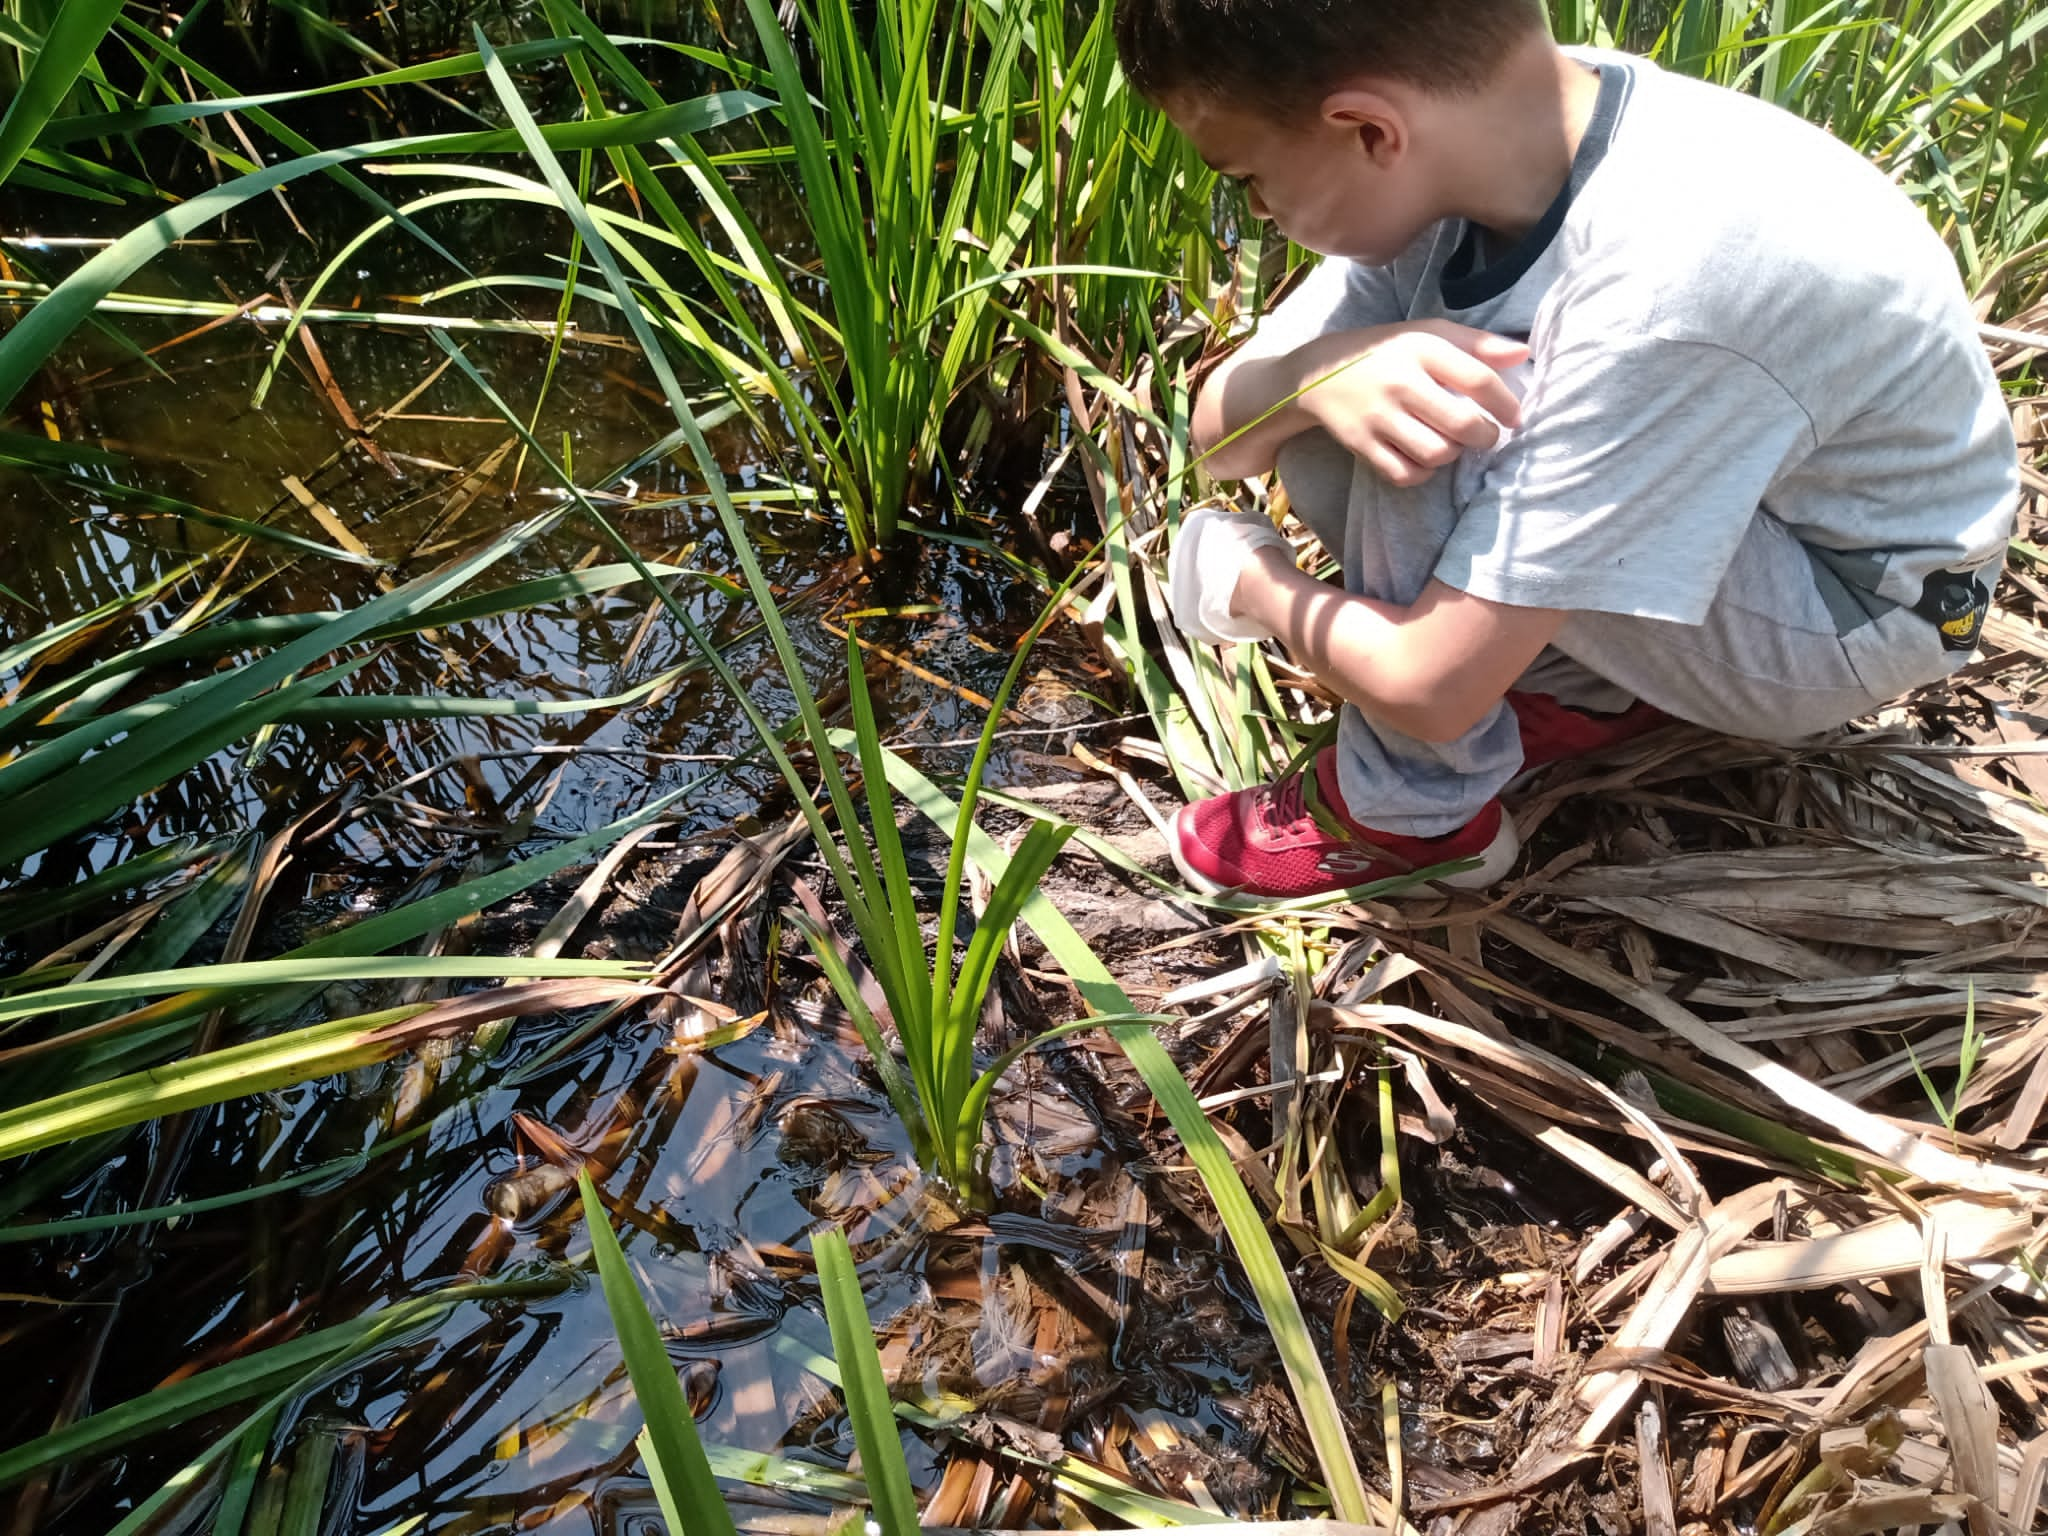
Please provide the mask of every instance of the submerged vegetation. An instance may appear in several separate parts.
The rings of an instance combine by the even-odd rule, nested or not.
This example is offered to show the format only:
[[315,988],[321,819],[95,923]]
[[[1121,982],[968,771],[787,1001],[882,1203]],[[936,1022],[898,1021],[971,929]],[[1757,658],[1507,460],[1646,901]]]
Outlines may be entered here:
[[[1499,907],[1343,907],[1231,917],[1222,976],[1187,987],[1133,982],[1115,923],[1084,940],[1048,887],[1071,849],[1123,874],[1130,933],[1176,891],[1122,841],[1027,792],[1020,697],[1056,640],[1141,722],[1106,771],[1157,821],[1140,769],[1190,795],[1260,780],[1316,745],[1327,708],[1277,654],[1186,642],[1158,600],[1163,544],[1208,483],[1187,448],[1190,381],[1298,266],[1119,76],[1104,2],[829,0],[657,18],[575,6],[132,6],[11,0],[0,19],[0,300],[0,467],[30,518],[55,506],[125,558],[119,589],[91,595],[10,565],[0,584],[0,1255],[19,1253],[34,1315],[0,1338],[57,1366],[0,1460],[21,1529],[370,1530],[371,1510],[330,1517],[373,1461],[527,1470],[519,1497],[440,1509],[458,1531],[582,1517],[606,1468],[643,1477],[672,1529],[721,1531],[750,1497],[777,1514],[867,1501],[891,1536],[918,1519],[894,1414],[960,1458],[915,1468],[934,1524],[1023,1524],[1034,1507],[1149,1524],[1316,1512],[1399,1529],[1472,1491],[1411,1495],[1413,1381],[1355,1356],[1352,1334],[1405,1304],[1375,1253],[1418,1253],[1401,1143],[1452,1135],[1431,1071],[1627,1203],[1571,1261],[1529,1223],[1534,1380],[1564,1351],[1565,1294],[1659,1222],[1683,1251],[1607,1275],[1580,1322],[1639,1294],[1606,1359],[1553,1400],[1570,1437],[1495,1469],[1519,1498],[1600,1444],[1702,1293],[1839,1284],[1915,1274],[1928,1349],[1951,1349],[1942,1252],[1985,1280],[1955,1307],[2018,1361],[2040,1340],[1983,1289],[2039,1300],[2040,1180],[2011,1162],[2040,1114],[2032,977],[2022,906],[2048,823],[2004,787],[1850,750],[1821,794],[1775,757],[1730,824],[1813,829],[1817,849],[1755,848],[1710,828],[1682,850],[1705,907],[1592,831],[1517,898],[1634,927],[1565,944]],[[1637,49],[1822,121],[1905,185],[1953,246],[2017,398],[2029,392],[2048,273],[2048,14],[1983,0],[1559,1],[1561,38]],[[1232,1258],[1214,1289],[1268,1332],[1287,1400],[1256,1433],[1255,1493],[1157,1469],[1194,1451],[1146,1396],[1110,1432],[1067,1424],[1117,1390],[1053,1372],[1039,1270],[1115,1323],[1106,1354],[1125,1371],[1154,1197]],[[91,379],[176,392],[186,358],[258,331],[234,382],[267,411],[296,384],[330,417],[328,458],[223,506],[89,423]],[[670,1214],[756,1126],[788,1062],[845,1023],[904,1133],[845,1128],[866,1079],[828,1064],[776,1121],[792,1168],[804,1123],[838,1138],[772,1240],[725,1210]],[[283,1290],[229,1247],[203,1349],[113,1366],[190,1220],[234,1210],[271,1254],[343,1199],[373,1263],[316,1252]],[[1097,1118],[1124,1152],[1058,1157],[995,1123],[1004,1079],[1033,1046],[1102,1029],[1137,1084]],[[1859,1356],[1827,1410],[1776,1403],[1784,1441],[1700,1504],[1764,1497],[1775,1530],[1838,1508],[1891,1430],[1812,1452],[1889,1379]],[[490,1418],[494,1394],[551,1347],[539,1311],[594,1265],[644,1429],[615,1435],[617,1371],[581,1399]],[[1805,866],[1907,881],[1908,791],[1939,805],[1972,855],[1927,911],[1900,897],[1874,935],[1759,877]],[[801,1415],[736,1388],[720,1444],[675,1353],[740,1335],[843,1402],[852,1441],[784,1442]],[[578,930],[658,833],[717,856],[644,943],[575,956]],[[1022,1393],[1031,1413],[968,1399],[934,1354],[918,1374],[901,1290],[873,1326],[860,1275],[890,1287],[915,1248],[931,1314],[971,1290],[974,1388]],[[417,1255],[377,1181],[438,1142],[496,1152],[509,1124],[522,1151],[468,1202],[426,1200]],[[748,1101],[649,1189],[707,1061],[758,1044]],[[187,292],[192,256],[269,219],[296,241],[259,294]],[[424,378],[381,409],[358,408],[325,351],[426,335]],[[987,698],[890,647],[918,622],[950,622],[1001,668]],[[547,627],[626,637],[579,678],[489,672]],[[1926,1365],[1950,1444],[1996,1449],[1998,1419],[1937,1356]],[[953,741],[906,729],[903,685],[878,704],[870,669],[922,679],[972,731]],[[2044,1468],[2040,1439],[2017,1470],[1956,1459],[1955,1489],[2010,1513]],[[643,436],[594,465],[582,419],[622,399]],[[1700,800],[1645,790],[1681,752],[1658,747],[1615,780],[1681,822]],[[1242,1401],[1264,1382],[1235,1340],[1204,1368]],[[523,930],[489,924],[571,875],[554,916]],[[1019,594],[974,634],[964,574]],[[1812,1234],[1862,1241],[1853,1262],[1784,1251]],[[599,815],[595,783],[635,755],[647,768]],[[604,734],[669,710],[704,736]],[[1698,1158],[1770,1176],[1710,1196]],[[2038,659],[2040,630],[2005,612],[1993,638]],[[689,1328],[651,1315],[686,1282],[704,1311]],[[2018,591],[2044,604],[2038,545],[2020,541]],[[1748,1044],[1776,1027],[1801,1045],[1791,1069]],[[543,823],[574,764],[583,817]],[[785,863],[807,846],[830,878],[823,895]],[[1917,1079],[1930,1109],[1864,1099]],[[1540,1049],[1502,1022],[1544,1020]]]

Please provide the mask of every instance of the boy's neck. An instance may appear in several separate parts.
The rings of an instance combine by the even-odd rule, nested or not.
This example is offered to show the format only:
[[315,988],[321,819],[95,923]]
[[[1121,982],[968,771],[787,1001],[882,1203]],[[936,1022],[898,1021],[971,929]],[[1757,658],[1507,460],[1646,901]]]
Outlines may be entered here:
[[1592,119],[1599,95],[1598,72],[1562,53],[1547,37],[1536,37],[1510,57],[1494,80],[1477,95],[1458,98],[1455,111],[1443,113],[1432,134],[1445,215],[1464,218],[1488,231],[1503,247],[1510,246],[1537,223],[1569,180],[1573,159]]

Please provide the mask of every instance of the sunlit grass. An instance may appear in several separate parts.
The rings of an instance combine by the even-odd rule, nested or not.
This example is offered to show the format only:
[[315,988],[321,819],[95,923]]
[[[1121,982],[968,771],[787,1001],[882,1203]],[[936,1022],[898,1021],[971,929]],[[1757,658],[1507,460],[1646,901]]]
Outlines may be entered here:
[[604,1295],[645,1425],[637,1441],[672,1536],[732,1536],[735,1527],[717,1486],[679,1377],[609,1223],[609,1215],[587,1170],[579,1172],[580,1198]]
[[[862,552],[884,544],[908,511],[944,506],[999,419],[1049,426],[1067,403],[1064,372],[1109,384],[1163,350],[1153,328],[1171,277],[1182,307],[1205,303],[1226,270],[1209,175],[1163,118],[1128,96],[1095,10],[883,0],[871,26],[835,0],[799,12],[800,49],[758,0],[745,16],[768,64],[714,54],[740,87],[705,101],[670,103],[579,8],[550,0],[556,34],[321,88],[400,91],[496,68],[501,107],[515,68],[562,57],[585,96],[585,119],[318,150],[266,111],[312,91],[240,97],[164,40],[104,6],[9,8],[12,46],[33,8],[32,74],[0,125],[0,183],[99,199],[150,195],[129,166],[93,162],[99,140],[183,136],[232,109],[288,157],[268,167],[221,148],[224,185],[178,206],[50,289],[0,344],[0,402],[17,395],[78,329],[114,311],[122,282],[188,232],[300,177],[329,177],[364,202],[365,241],[396,231],[441,253],[450,271],[438,303],[530,286],[558,321],[585,298],[620,317],[662,387],[796,693],[809,759],[781,748],[785,725],[753,716],[819,842],[890,1013],[905,1064],[862,999],[836,933],[801,922],[934,1172],[972,1183],[988,1093],[1008,1059],[976,1069],[972,1040],[1002,937],[1018,917],[1037,923],[1178,1127],[1216,1200],[1304,1406],[1337,1510],[1355,1520],[1371,1514],[1310,1336],[1263,1218],[1171,1062],[1096,960],[1033,891],[1067,833],[1039,823],[1007,865],[992,859],[973,811],[988,735],[956,805],[884,749],[850,644],[851,731],[823,717],[684,388],[726,396]],[[1950,239],[1973,288],[2004,278],[2003,305],[2039,289],[2038,242],[2048,233],[2046,15],[1969,0],[1684,2],[1672,7],[1558,6],[1561,36],[1650,47],[1675,67],[1758,93],[1826,124],[1898,177]],[[154,603],[174,578],[48,628],[0,656],[17,689],[0,708],[0,792],[29,809],[0,828],[0,865],[30,861],[251,736],[323,714],[375,719],[380,701],[337,692],[369,646],[470,617],[466,585],[515,546],[498,542],[388,599],[344,612],[252,618],[204,612],[148,645],[110,651],[103,638]],[[257,1085],[304,1080],[395,1048],[362,1019],[176,1062],[213,996],[188,999],[12,1068],[0,1149],[75,1151],[152,1115],[216,1102]],[[1123,655],[1185,792],[1265,778],[1304,744],[1257,652],[1151,645],[1153,614],[1128,509],[1111,499],[1107,636]],[[224,836],[146,851],[34,909],[0,904],[0,933],[174,885],[161,917],[108,972],[177,967],[251,896],[252,846]],[[477,278],[432,232],[438,208],[477,210],[493,200],[560,208],[571,222],[564,260],[542,271]],[[415,938],[623,835],[625,824],[322,941],[327,954],[372,953]],[[749,167],[796,176],[815,249],[790,257],[755,227],[728,151],[705,131],[752,115],[764,138]],[[915,900],[895,819],[901,793],[952,836],[946,881],[935,902]],[[1172,453],[1166,500],[1143,515],[1171,527],[1189,485],[1183,388],[1162,368],[1154,384]],[[92,81],[93,44],[198,99],[144,102]],[[1384,1079],[1382,1195],[1324,1234],[1337,1248],[1400,1199]],[[349,168],[393,163],[449,184],[399,206]],[[969,859],[997,873],[996,895],[967,944],[955,940]],[[213,529],[306,558],[351,559],[318,541],[214,521]],[[508,589],[500,612],[597,589],[595,571],[580,588]],[[67,978],[49,974],[0,981],[9,997],[34,984],[46,1010]],[[634,556],[604,579],[625,582],[678,576]],[[254,1417],[224,1444],[263,1453],[270,1421]],[[534,454],[538,399],[505,408]],[[691,643],[750,711],[742,685],[694,630]],[[516,151],[545,168],[525,177],[477,159]],[[52,467],[35,440],[10,440],[13,462]],[[1341,1253],[1330,1262],[1362,1290],[1378,1279]],[[526,703],[444,699],[436,714]],[[155,498],[154,510],[204,523],[204,511]],[[1117,443],[1099,461],[1116,496]],[[180,663],[235,663],[195,675]]]
[[918,1509],[877,1346],[846,1235],[834,1226],[813,1233],[812,1246],[847,1411],[852,1424],[875,1519],[883,1536],[914,1536],[919,1528]]
[[[778,417],[755,414],[761,432],[788,445],[841,515],[857,552],[887,543],[906,509],[944,497],[989,433],[993,412],[1046,422],[1056,383],[1032,342],[1042,335],[1096,359],[1137,350],[1166,279],[1186,274],[1200,295],[1218,247],[1208,216],[1213,176],[1167,126],[1124,88],[1109,45],[1106,3],[1069,48],[1061,6],[945,6],[934,0],[885,0],[867,27],[842,0],[800,8],[801,30],[815,58],[816,89],[767,3],[748,0],[748,16],[767,62],[787,142],[775,145],[815,248],[815,280],[766,240],[721,168],[729,159],[682,135],[665,142],[664,175],[632,148],[614,161],[658,225],[639,233],[685,251],[712,300],[707,306],[652,280],[648,290],[666,333],[715,369],[747,408],[772,404]],[[661,101],[644,75],[576,9],[551,0],[550,16],[590,47],[591,63],[650,111]],[[578,77],[593,112],[604,110],[594,79]],[[1058,161],[1045,148],[1065,138],[1070,146]],[[948,457],[953,436],[968,446],[964,457]]]
[[1753,93],[1830,130],[1895,177],[1955,248],[1965,283],[1973,292],[1986,287],[2014,259],[2033,261],[2032,279],[2009,284],[2003,299],[2015,309],[2040,288],[2044,251],[2035,249],[2048,230],[2048,11],[1985,0],[1763,0],[1679,0],[1630,6],[1613,0],[1552,0],[1553,23],[1560,40],[1636,48],[1675,70]]

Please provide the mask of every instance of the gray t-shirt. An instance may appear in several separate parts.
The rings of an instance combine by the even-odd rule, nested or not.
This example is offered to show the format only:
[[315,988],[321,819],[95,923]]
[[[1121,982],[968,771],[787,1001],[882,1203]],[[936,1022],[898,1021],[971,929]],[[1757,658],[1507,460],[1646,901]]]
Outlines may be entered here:
[[1496,602],[1701,623],[1754,517],[1774,517],[1874,609],[1917,603],[1931,571],[1986,566],[2002,555],[2019,488],[2011,427],[1948,250],[1905,196],[1848,146],[1777,108],[1619,54],[1574,51],[1602,75],[1599,103],[1566,188],[1543,221],[1513,248],[1480,266],[1476,233],[1459,220],[1437,225],[1387,268],[1329,259],[1264,324],[1248,348],[1271,356],[1326,330],[1440,316],[1531,342],[1523,426],[1496,448],[1415,489],[1389,487],[1318,432],[1283,447],[1279,470],[1290,486],[1349,476],[1347,528],[1314,527],[1347,567],[1393,573],[1388,601],[1413,602],[1430,576]]

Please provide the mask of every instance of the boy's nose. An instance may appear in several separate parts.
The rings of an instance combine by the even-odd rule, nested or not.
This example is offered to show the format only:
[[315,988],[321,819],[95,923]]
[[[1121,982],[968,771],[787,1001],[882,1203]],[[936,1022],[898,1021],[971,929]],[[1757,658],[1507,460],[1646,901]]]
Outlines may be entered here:
[[1248,210],[1256,219],[1265,220],[1271,219],[1271,212],[1255,187],[1247,190],[1246,200]]

